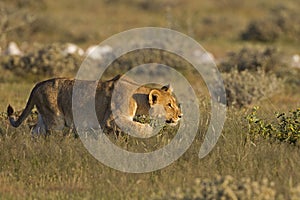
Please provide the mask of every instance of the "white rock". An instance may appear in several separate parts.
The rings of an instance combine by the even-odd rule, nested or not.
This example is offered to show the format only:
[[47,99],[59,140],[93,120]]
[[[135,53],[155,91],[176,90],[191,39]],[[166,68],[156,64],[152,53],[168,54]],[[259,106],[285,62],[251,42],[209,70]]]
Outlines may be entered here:
[[300,56],[297,54],[296,54],[292,56],[292,60],[291,65],[293,67],[300,68]]
[[300,62],[300,56],[298,54],[294,54],[296,55],[293,55],[292,60],[293,58],[293,62],[298,63]]
[[67,43],[66,47],[63,51],[64,56],[65,55],[72,54],[77,54],[81,56],[85,55],[84,54],[84,50],[76,45],[71,43]]
[[8,46],[6,50],[4,52],[5,55],[15,55],[19,56],[23,55],[23,52],[19,49],[18,45],[14,42],[9,42]]
[[90,58],[97,60],[101,60],[103,57],[104,56],[109,54],[113,52],[113,50],[111,46],[107,45],[101,46],[97,45],[93,45],[89,47],[88,47],[85,53],[85,55],[89,57]]

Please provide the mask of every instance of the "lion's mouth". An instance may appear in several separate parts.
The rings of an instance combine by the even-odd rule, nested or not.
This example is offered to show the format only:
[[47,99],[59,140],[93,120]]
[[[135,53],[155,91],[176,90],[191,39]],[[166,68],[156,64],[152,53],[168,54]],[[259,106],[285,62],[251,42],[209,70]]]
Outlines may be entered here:
[[172,123],[174,121],[171,119],[167,120],[166,119],[166,123]]
[[168,119],[167,121],[166,119],[166,123],[170,125],[177,125],[177,124],[179,120],[176,120],[176,121],[172,119]]

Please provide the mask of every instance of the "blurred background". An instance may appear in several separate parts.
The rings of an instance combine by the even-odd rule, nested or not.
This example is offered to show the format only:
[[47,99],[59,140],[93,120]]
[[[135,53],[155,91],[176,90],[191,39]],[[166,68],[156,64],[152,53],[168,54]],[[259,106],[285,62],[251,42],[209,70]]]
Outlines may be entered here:
[[21,46],[35,43],[48,44],[55,42],[64,43],[74,43],[85,49],[90,45],[96,44],[115,34],[132,28],[149,26],[170,28],[184,33],[197,40],[217,57],[224,56],[228,51],[232,51],[249,44],[266,45],[271,43],[282,47],[285,51],[296,53],[299,42],[299,15],[297,11],[299,7],[299,2],[295,0],[290,0],[283,2],[278,0],[272,1],[260,1],[216,0],[206,1],[184,0],[156,0],[152,1],[142,0],[88,0],[84,2],[77,0],[70,1],[66,0],[55,2],[47,0],[36,1],[32,0],[1,0],[1,19],[0,28],[2,50],[10,41],[14,41]]

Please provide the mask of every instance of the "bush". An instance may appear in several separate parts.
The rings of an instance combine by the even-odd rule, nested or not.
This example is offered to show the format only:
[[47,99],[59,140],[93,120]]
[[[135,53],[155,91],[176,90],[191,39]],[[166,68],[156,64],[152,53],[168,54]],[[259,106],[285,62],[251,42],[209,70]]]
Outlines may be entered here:
[[276,48],[270,47],[262,50],[251,48],[244,48],[237,52],[230,53],[219,66],[220,71],[222,72],[227,96],[228,105],[233,106],[240,107],[249,105],[256,101],[280,91],[286,80],[292,76],[285,76],[292,72],[282,61],[281,57],[282,57]]
[[[273,78],[273,80],[271,80],[271,84],[277,84],[277,85],[285,83],[286,87],[285,89],[291,90],[298,89],[300,82],[299,75],[300,77],[300,70],[297,68],[290,67],[288,62],[286,60],[286,55],[275,48],[269,47],[261,50],[253,48],[244,48],[237,52],[233,52],[229,53],[227,57],[219,64],[219,70],[224,73],[239,73],[246,70],[255,74],[260,70],[266,73],[272,73],[271,77],[267,78],[269,80]],[[227,74],[226,76],[227,78],[234,75]],[[245,81],[244,85],[245,84],[253,84]],[[276,74],[277,79],[273,76]],[[235,81],[233,80],[229,80],[230,82]],[[236,70],[238,72],[232,72]],[[242,73],[241,76],[245,76]],[[238,77],[237,74],[234,76]],[[238,78],[239,82],[241,80]],[[279,83],[275,82],[279,81]]]
[[222,62],[221,62],[219,67],[221,72],[229,72],[233,69],[237,69],[240,72],[246,70],[253,71],[257,71],[258,69],[262,69],[265,71],[269,71],[273,69],[282,64],[280,60],[280,56],[278,50],[275,48],[270,47],[263,50],[261,50],[250,48],[244,48],[239,51],[240,52],[233,52],[229,54],[227,58]]
[[297,10],[280,5],[272,9],[268,17],[255,21],[251,21],[245,31],[241,32],[241,39],[246,40],[250,40],[266,42],[272,42],[280,38],[285,38],[299,41],[300,27],[300,18]]
[[299,144],[300,134],[300,108],[289,112],[289,114],[283,113],[276,113],[276,120],[273,120],[273,122],[269,122],[265,120],[261,119],[257,116],[258,107],[254,107],[252,111],[246,118],[248,122],[249,132],[248,130],[249,139],[253,141],[260,137],[276,140],[283,142],[286,142],[294,144]]
[[261,20],[253,21],[250,22],[247,28],[241,35],[241,39],[246,40],[251,40],[265,42],[272,42],[278,39],[279,38],[281,34],[281,30],[277,23],[271,18],[272,19],[265,19]]
[[[106,71],[106,73],[110,75],[113,74],[120,73],[124,73],[133,68],[134,67],[145,64],[151,64],[152,66],[156,66],[162,64],[168,66],[170,66],[184,74],[192,72],[195,70],[190,63],[189,63],[184,59],[179,56],[169,52],[163,50],[153,49],[144,49],[140,50],[136,50],[123,55],[113,61],[112,63]],[[160,75],[161,71],[152,71],[153,75]]]
[[72,55],[69,54],[67,55],[63,53],[64,45],[62,44],[51,44],[53,45],[43,46],[23,56],[2,56],[0,60],[1,65],[4,69],[12,71],[16,75],[24,77],[28,77],[28,75],[51,76],[74,75],[78,69],[81,63],[81,59],[79,55],[72,54]]
[[275,93],[276,92],[280,91],[283,83],[282,79],[277,78],[274,74],[268,74],[262,70],[259,70],[255,72],[251,72],[247,70],[239,72],[238,70],[233,70],[228,73],[223,73],[223,78],[225,86],[227,100],[227,104],[230,106],[240,107],[249,105],[256,101]]

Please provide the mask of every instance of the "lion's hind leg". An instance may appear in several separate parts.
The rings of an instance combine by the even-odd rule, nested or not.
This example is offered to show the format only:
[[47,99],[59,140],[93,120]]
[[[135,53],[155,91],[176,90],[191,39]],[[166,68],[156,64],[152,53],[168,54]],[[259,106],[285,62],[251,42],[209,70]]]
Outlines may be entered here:
[[49,116],[43,115],[39,113],[38,116],[38,121],[37,123],[32,130],[32,134],[35,135],[47,135],[51,133],[51,131],[60,131],[64,129],[65,125],[64,119],[58,116]]
[[44,122],[47,135],[49,133],[51,133],[51,131],[63,131],[66,126],[64,118],[62,115],[57,115],[58,114],[54,115],[47,115],[43,117]]
[[43,118],[41,114],[38,114],[38,121],[36,125],[35,125],[31,131],[32,135],[46,135],[47,131],[46,130],[46,126],[45,126]]

